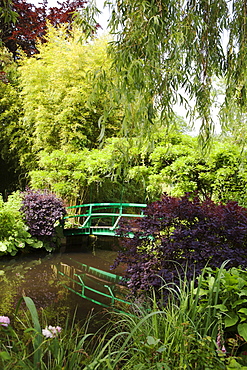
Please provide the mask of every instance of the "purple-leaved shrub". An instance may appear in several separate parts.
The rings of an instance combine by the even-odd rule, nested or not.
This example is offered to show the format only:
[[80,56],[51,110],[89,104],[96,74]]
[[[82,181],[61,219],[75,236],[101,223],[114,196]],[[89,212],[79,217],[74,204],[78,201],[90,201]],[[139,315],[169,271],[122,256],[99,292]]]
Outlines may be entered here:
[[227,267],[239,266],[247,267],[247,209],[241,207],[235,202],[229,202],[225,204],[216,204],[211,200],[200,201],[197,197],[191,200],[191,195],[188,194],[180,198],[164,195],[161,200],[148,205],[144,212],[145,217],[135,221],[135,225],[128,223],[122,224],[118,232],[122,236],[128,235],[130,231],[134,234],[133,238],[123,238],[123,248],[119,253],[113,267],[115,267],[120,263],[126,263],[126,271],[127,285],[134,294],[146,291],[153,287],[157,290],[166,282],[176,281],[179,276],[183,277],[186,272],[188,279],[199,274],[206,264],[213,268],[220,267],[225,260],[229,260]]
[[66,213],[65,207],[62,200],[58,198],[53,194],[47,191],[36,190],[32,190],[28,189],[23,194],[22,206],[20,210],[23,212],[25,221],[29,229],[28,230],[30,234],[45,243],[50,245],[50,247],[55,248],[57,242],[56,223],[63,218]]

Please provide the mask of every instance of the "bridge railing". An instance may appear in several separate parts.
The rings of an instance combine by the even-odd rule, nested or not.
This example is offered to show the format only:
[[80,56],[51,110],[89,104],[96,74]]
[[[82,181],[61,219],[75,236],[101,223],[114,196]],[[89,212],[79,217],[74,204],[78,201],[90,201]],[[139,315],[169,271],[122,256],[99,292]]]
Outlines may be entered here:
[[81,205],[71,206],[67,208],[69,214],[64,218],[67,223],[66,228],[88,229],[88,232],[93,229],[105,229],[114,230],[118,226],[119,222],[122,217],[126,218],[130,218],[143,217],[143,212],[147,205],[146,204],[130,203],[93,203],[89,204],[85,204]]

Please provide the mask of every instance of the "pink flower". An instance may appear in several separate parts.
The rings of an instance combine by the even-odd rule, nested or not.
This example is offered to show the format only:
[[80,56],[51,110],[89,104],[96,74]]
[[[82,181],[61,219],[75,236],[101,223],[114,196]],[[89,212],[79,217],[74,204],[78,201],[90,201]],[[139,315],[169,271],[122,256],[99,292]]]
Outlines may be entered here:
[[222,344],[222,340],[220,332],[219,331],[219,335],[218,333],[216,344],[218,353],[225,354],[227,352],[225,347],[223,343]]
[[54,329],[56,329],[57,333],[60,333],[62,329],[62,328],[58,326]]
[[54,327],[49,325],[49,326],[44,329],[42,329],[42,334],[47,338],[53,338],[57,336],[61,331],[62,330],[60,326]]
[[216,342],[218,350],[219,348],[220,350],[221,342],[221,336],[219,333],[217,337],[217,342]]
[[226,353],[226,349],[224,345],[223,345],[221,349],[222,353]]
[[0,316],[0,325],[7,327],[10,323],[10,321],[9,317],[5,316]]

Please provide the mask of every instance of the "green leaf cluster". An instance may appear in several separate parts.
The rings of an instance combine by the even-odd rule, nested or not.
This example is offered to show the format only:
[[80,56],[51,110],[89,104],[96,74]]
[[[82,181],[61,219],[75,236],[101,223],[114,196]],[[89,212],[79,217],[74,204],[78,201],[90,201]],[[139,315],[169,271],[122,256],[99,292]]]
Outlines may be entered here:
[[247,310],[246,306],[247,300],[247,271],[240,268],[232,268],[228,270],[224,269],[217,269],[214,271],[210,268],[206,268],[201,283],[201,288],[199,293],[201,296],[200,304],[202,309],[208,306],[209,302],[214,302],[212,309],[212,318],[222,316],[223,326],[224,330],[228,338],[234,337],[236,333],[247,342]]
[[197,139],[183,133],[174,131],[169,134],[156,126],[156,130],[150,139],[140,145],[139,138],[126,139],[122,138],[116,138],[106,139],[104,145],[99,149],[86,149],[74,152],[68,152],[64,150],[59,150],[48,153],[44,151],[39,153],[38,168],[30,172],[31,184],[32,188],[49,189],[72,204],[77,202],[100,201],[118,201],[122,198],[129,201],[141,202],[157,200],[165,192],[173,196],[182,196],[187,192],[197,192],[202,199],[209,197],[215,201],[224,203],[230,200],[238,201],[240,205],[247,205],[246,190],[246,163],[245,155],[238,146],[231,141],[214,141],[210,152],[205,157],[198,148]]
[[38,248],[43,248],[43,243],[35,238],[32,238],[29,232],[28,233],[28,228],[23,219],[23,217],[20,211],[21,205],[21,196],[19,192],[16,192],[8,197],[8,201],[4,203],[2,196],[0,196],[0,255],[11,254],[9,255],[14,256],[20,251],[27,247]]
[[0,5],[0,24],[1,28],[0,35],[0,44],[1,46],[3,34],[2,33],[8,26],[8,24],[13,23],[15,23],[18,17],[18,14],[14,11],[12,9],[12,1],[10,0],[4,0],[6,1],[2,1]]
[[[121,110],[118,105],[113,109],[108,109],[110,100],[105,87],[116,76],[111,70],[111,59],[107,54],[108,39],[103,37],[87,43],[81,36],[81,32],[75,26],[73,30],[64,25],[57,28],[49,27],[46,44],[39,43],[39,54],[29,58],[21,54],[17,65],[3,47],[0,51],[0,67],[6,75],[7,84],[0,80],[0,153],[14,177],[15,184],[7,188],[9,192],[15,190],[14,186],[24,189],[28,182],[27,172],[37,167],[38,154],[42,151],[49,153],[55,150],[62,150],[74,152],[98,147],[100,139],[116,135],[119,131],[121,116]],[[100,95],[96,96],[93,88],[95,75],[103,75],[107,78],[102,82]]]
[[39,169],[30,172],[31,184],[32,188],[49,189],[60,197],[67,200],[67,204],[75,204],[76,202],[95,201],[103,199],[106,201],[119,201],[122,197],[130,201],[143,200],[145,191],[143,182],[141,178],[143,174],[139,170],[134,178],[129,172],[132,164],[138,164],[141,157],[137,152],[137,146],[130,148],[127,140],[115,138],[107,139],[103,148],[90,150],[86,149],[75,152],[69,152],[61,150],[54,151],[49,154],[45,152],[40,152]]
[[226,203],[229,200],[237,201],[241,205],[246,205],[246,161],[245,152],[236,144],[229,140],[220,141],[214,140],[211,150],[207,155],[202,154],[198,149],[196,139],[185,135],[180,137],[180,142],[174,143],[170,143],[168,147],[163,145],[157,145],[150,156],[153,170],[148,187],[149,192],[154,191],[160,186],[172,196],[182,196],[187,192],[196,192],[202,198],[211,197],[214,201]]

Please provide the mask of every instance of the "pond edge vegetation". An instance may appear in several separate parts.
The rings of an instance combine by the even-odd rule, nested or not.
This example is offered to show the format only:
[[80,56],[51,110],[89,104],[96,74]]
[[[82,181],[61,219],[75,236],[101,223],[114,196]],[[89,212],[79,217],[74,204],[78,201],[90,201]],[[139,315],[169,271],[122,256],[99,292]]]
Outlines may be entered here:
[[[146,216],[134,222],[138,228],[133,238],[123,238],[124,244],[117,261],[127,263],[126,278],[132,278],[132,285],[127,281],[131,292],[129,299],[133,302],[130,312],[118,314],[108,312],[111,324],[102,329],[100,333],[87,333],[84,326],[79,328],[77,324],[73,327],[56,331],[60,323],[47,323],[42,315],[40,325],[39,315],[30,297],[22,297],[28,308],[24,319],[15,314],[13,327],[4,320],[0,323],[1,341],[0,360],[5,369],[16,368],[29,369],[107,369],[216,369],[247,368],[247,272],[245,266],[240,267],[240,253],[238,249],[242,247],[244,263],[245,245],[246,209],[238,206],[236,202],[230,202],[225,205],[218,205],[209,200],[202,201],[188,194],[180,198],[164,196],[160,201],[149,204],[145,212]],[[51,208],[51,217],[47,218],[49,225],[44,241],[54,242],[54,229],[50,227],[66,212],[61,202],[47,192],[27,190],[23,197],[22,206],[18,200],[21,194],[10,196],[9,202],[25,212],[24,219],[30,225],[25,229],[33,237],[42,239],[45,233],[38,234],[36,230],[42,230],[31,221],[31,215],[37,215],[43,204],[42,216],[47,208]],[[123,235],[132,225],[128,224],[121,227],[118,232]],[[221,249],[222,259],[216,259],[217,249]],[[54,214],[50,202],[54,204],[58,212]],[[230,259],[224,260],[228,249]],[[166,256],[168,250],[177,252]],[[206,252],[202,258],[201,254],[206,247]],[[203,229],[203,240],[199,238]],[[235,238],[238,234],[238,239],[235,244]],[[49,331],[51,336],[45,336]],[[205,244],[201,249],[201,242]]]
[[[159,307],[155,294],[147,301],[133,303],[132,314],[124,313],[108,313],[111,323],[96,333],[88,333],[86,323],[82,328],[73,322],[71,326],[62,328],[49,325],[44,315],[39,319],[38,313],[32,300],[28,297],[22,297],[28,309],[25,314],[25,318],[18,315],[18,307],[12,323],[0,316],[0,330],[1,342],[0,363],[6,370],[14,367],[18,369],[89,369],[93,370],[100,369],[206,369],[246,369],[246,350],[247,334],[246,327],[237,334],[234,330],[235,325],[229,326],[224,324],[235,302],[235,312],[238,312],[240,321],[246,321],[247,315],[244,310],[247,282],[247,272],[240,269],[226,270],[227,262],[214,272],[206,267],[200,276],[189,281],[182,278],[178,284],[164,284],[163,289],[168,298],[165,306]],[[231,293],[232,287],[236,296],[242,296],[242,302],[231,301]],[[239,285],[240,275],[242,280]]]

